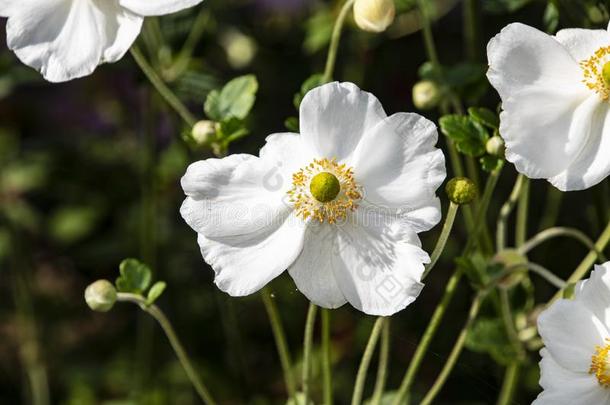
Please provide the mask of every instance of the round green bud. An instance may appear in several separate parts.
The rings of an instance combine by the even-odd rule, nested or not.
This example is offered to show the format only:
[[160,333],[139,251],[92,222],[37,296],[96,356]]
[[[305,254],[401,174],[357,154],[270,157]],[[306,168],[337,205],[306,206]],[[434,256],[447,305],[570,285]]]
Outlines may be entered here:
[[602,77],[604,82],[606,86],[610,87],[610,62],[606,62],[603,66],[602,69]]
[[114,286],[108,280],[98,280],[87,287],[85,291],[85,301],[92,310],[102,312],[107,312],[112,308],[117,299],[117,292]]
[[205,146],[209,146],[212,142],[216,140],[217,127],[217,123],[213,121],[205,120],[201,120],[196,123],[193,127],[191,131],[191,136],[197,145]]
[[310,184],[310,191],[314,198],[319,201],[325,203],[334,200],[340,191],[340,183],[336,176],[327,172],[321,172],[313,177]]
[[503,140],[499,135],[495,135],[489,139],[486,143],[486,150],[488,154],[498,157],[503,158],[504,156],[505,145]]
[[507,288],[516,285],[522,278],[525,270],[527,270],[528,259],[515,249],[504,249],[496,254],[492,259],[492,264],[500,264],[506,269],[510,269],[511,273],[506,278],[501,281],[500,285]]
[[449,199],[452,202],[459,205],[463,205],[471,203],[477,196],[478,194],[477,188],[473,181],[465,177],[457,177],[450,180],[447,184],[445,189]]
[[385,31],[392,23],[395,17],[395,5],[394,0],[355,0],[353,8],[355,21],[358,27],[365,31],[377,33]]
[[415,107],[421,110],[429,110],[437,107],[441,99],[441,92],[438,85],[434,82],[429,80],[424,80],[417,83],[413,86],[412,93],[412,97],[413,103]]

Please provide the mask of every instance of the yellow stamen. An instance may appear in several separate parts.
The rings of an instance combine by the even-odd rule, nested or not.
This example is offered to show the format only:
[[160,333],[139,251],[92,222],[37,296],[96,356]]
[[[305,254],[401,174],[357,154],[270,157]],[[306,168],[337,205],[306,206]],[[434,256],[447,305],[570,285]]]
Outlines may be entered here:
[[602,100],[608,100],[610,96],[610,46],[600,48],[588,59],[580,62],[584,77],[582,81],[588,88],[598,93]]
[[592,357],[592,362],[589,370],[589,374],[595,374],[596,377],[599,383],[602,387],[606,388],[610,386],[610,360],[608,356],[610,352],[610,339],[606,337],[606,344],[603,346],[596,346],[596,350],[594,355]]
[[362,197],[360,188],[354,178],[353,169],[343,164],[338,164],[336,159],[325,159],[314,159],[313,162],[293,174],[293,187],[287,192],[290,202],[294,204],[297,215],[304,220],[312,218],[321,222],[335,223],[346,218],[347,213],[357,208],[357,203]]

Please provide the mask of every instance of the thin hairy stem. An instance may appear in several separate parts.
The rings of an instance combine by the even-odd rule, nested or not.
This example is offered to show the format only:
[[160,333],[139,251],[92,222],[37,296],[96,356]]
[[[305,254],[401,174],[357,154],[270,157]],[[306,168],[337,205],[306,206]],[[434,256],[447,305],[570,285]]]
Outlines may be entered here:
[[314,327],[318,308],[314,303],[310,303],[306,320],[304,336],[303,356],[302,377],[303,404],[309,404],[310,379],[310,370]]
[[296,388],[295,379],[293,374],[292,363],[283,326],[275,303],[268,289],[266,288],[262,288],[261,295],[267,313],[274,337],[284,376],[285,385],[290,398],[295,398],[296,394]]
[[383,326],[381,337],[381,343],[379,355],[379,360],[376,381],[374,390],[370,405],[380,405],[386,382],[388,365],[388,361],[390,345],[390,326],[391,318],[387,318]]
[[378,317],[374,324],[368,341],[360,363],[354,387],[352,398],[351,405],[360,405],[362,401],[362,397],[367,374],[370,363],[382,330],[385,319],[384,317]]
[[325,69],[323,76],[323,82],[328,82],[332,81],[337,55],[338,49],[344,24],[347,16],[355,0],[347,0],[341,9],[334,26],[329,47]]
[[579,241],[596,254],[599,261],[604,263],[606,260],[604,254],[596,248],[595,243],[584,233],[576,229],[564,227],[554,227],[541,232],[536,235],[523,244],[519,249],[519,252],[524,255],[541,244],[551,239],[564,236],[573,238]]
[[502,205],[497,222],[496,233],[496,240],[497,250],[502,252],[506,247],[506,227],[508,219],[518,201],[525,179],[525,175],[519,174],[507,201]]
[[137,304],[143,310],[152,316],[159,324],[163,330],[187,375],[201,399],[205,404],[212,405],[216,404],[209,391],[196,372],[190,360],[171,323],[159,307],[155,305],[148,305],[145,298],[139,295],[128,293],[117,293],[117,300],[120,302],[129,302]]
[[522,190],[520,194],[519,199],[517,213],[515,233],[515,246],[518,247],[522,246],[524,244],[527,237],[527,223],[529,208],[529,196],[530,184],[529,179],[526,178],[524,181]]
[[184,121],[190,127],[194,126],[197,121],[193,114],[188,109],[178,98],[159,76],[148,62],[137,45],[133,45],[130,50],[131,53],[134,59],[142,71],[162,97],[178,114]]
[[505,374],[500,394],[496,405],[508,405],[512,403],[512,398],[519,379],[520,370],[521,366],[519,362],[513,362],[506,367]]
[[450,202],[441,233],[434,249],[431,255],[431,261],[427,266],[422,276],[422,280],[427,276],[434,267],[441,256],[454,224],[455,219],[460,205]]
[[322,365],[323,387],[323,391],[324,405],[332,405],[333,403],[332,367],[331,361],[330,338],[330,310],[326,309],[322,309],[321,314],[322,325],[321,329],[322,331]]

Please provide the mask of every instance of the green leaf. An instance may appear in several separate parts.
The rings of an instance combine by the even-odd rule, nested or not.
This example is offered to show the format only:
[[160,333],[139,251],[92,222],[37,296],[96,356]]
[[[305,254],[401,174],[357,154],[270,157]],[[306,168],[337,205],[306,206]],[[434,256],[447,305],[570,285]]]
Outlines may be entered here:
[[292,132],[299,132],[299,119],[296,117],[289,117],[285,120],[284,124],[287,129]]
[[489,155],[487,155],[480,158],[480,163],[483,170],[487,172],[492,172],[498,169],[502,166],[503,162],[503,160],[497,157]]
[[468,332],[465,344],[467,348],[473,351],[483,353],[487,353],[497,362],[504,365],[511,364],[517,357],[517,353],[507,337],[504,325],[501,319],[493,318],[479,318],[473,325]]
[[467,155],[475,157],[482,156],[485,152],[485,146],[488,139],[489,135],[483,126],[477,122],[471,120],[468,116],[454,115],[445,115],[440,120],[441,131],[453,141],[460,152]]
[[230,81],[223,87],[221,91],[215,90],[209,93],[204,106],[204,109],[208,117],[216,121],[222,121],[232,118],[245,119],[254,105],[258,88],[258,83],[255,75],[246,75],[234,79]]
[[151,288],[148,293],[147,298],[147,304],[150,305],[154,303],[163,293],[166,288],[166,283],[162,281],[157,281]]
[[129,258],[122,261],[120,265],[120,275],[116,281],[116,286],[119,292],[127,292],[137,294],[143,294],[149,286],[151,281],[151,271],[148,266],[133,258]]
[[471,118],[471,119],[493,130],[499,129],[500,121],[499,116],[494,112],[489,109],[482,107],[479,108],[475,107],[471,107],[467,110]]
[[224,142],[228,145],[230,143],[246,136],[250,132],[245,126],[244,122],[240,119],[232,117],[224,120],[220,122],[219,132],[218,130],[217,136],[219,140]]

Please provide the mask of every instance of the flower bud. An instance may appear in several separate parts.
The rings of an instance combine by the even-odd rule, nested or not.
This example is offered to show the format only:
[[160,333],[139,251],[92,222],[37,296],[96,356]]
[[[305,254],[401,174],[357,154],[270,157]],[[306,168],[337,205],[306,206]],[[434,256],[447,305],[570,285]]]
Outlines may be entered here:
[[112,308],[117,299],[117,293],[115,288],[108,280],[98,280],[87,287],[85,291],[85,300],[90,308],[95,311],[106,312]]
[[486,143],[486,149],[487,153],[493,156],[500,157],[504,157],[504,153],[505,147],[503,139],[499,135],[495,135],[489,139]]
[[377,33],[385,31],[389,25],[391,25],[395,16],[395,7],[394,0],[356,0],[354,6],[354,19],[359,28],[365,31],[373,32]]
[[438,86],[435,82],[428,80],[424,80],[417,83],[413,86],[412,95],[413,102],[416,108],[423,110],[429,110],[435,108],[439,104],[441,97],[440,91]]
[[506,249],[493,256],[492,263],[501,265],[506,269],[510,269],[511,273],[504,279],[500,282],[500,286],[507,288],[514,286],[523,278],[524,272],[527,268],[528,259],[515,249]]
[[467,178],[463,177],[457,177],[450,180],[447,184],[445,189],[449,199],[452,202],[459,205],[463,205],[471,203],[476,197],[478,193],[477,188],[473,181]]
[[193,127],[191,131],[191,136],[193,140],[198,144],[196,145],[206,146],[210,145],[216,138],[217,124],[216,122],[207,120],[201,120],[196,123]]

